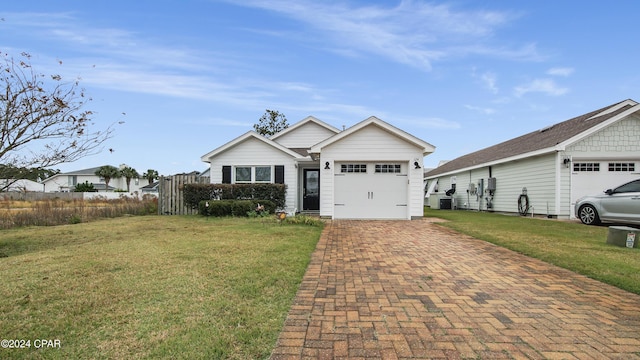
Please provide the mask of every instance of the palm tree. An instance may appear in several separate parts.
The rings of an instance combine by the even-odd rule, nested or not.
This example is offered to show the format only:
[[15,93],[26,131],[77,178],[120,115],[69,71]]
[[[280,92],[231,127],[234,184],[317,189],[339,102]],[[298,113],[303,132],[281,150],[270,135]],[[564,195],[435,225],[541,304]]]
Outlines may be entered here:
[[121,175],[126,178],[127,192],[130,192],[130,183],[132,178],[139,178],[140,176],[138,172],[133,168],[129,166],[122,166],[120,170]]
[[96,169],[95,175],[99,176],[103,178],[104,178],[106,186],[106,191],[108,191],[109,185],[110,180],[113,178],[117,178],[121,177],[120,170],[117,168],[113,166],[109,165],[104,165],[106,166],[101,166],[97,171]]
[[148,169],[142,176],[142,177],[147,179],[148,180],[148,184],[152,184],[155,180],[155,179],[159,177],[159,175],[158,171],[152,169]]

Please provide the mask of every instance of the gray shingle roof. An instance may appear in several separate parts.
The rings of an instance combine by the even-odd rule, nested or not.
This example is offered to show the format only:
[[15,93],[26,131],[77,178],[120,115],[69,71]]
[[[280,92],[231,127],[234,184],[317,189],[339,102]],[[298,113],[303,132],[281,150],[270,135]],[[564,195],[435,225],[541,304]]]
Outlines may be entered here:
[[595,117],[594,116],[614,107],[623,102],[620,102],[591,112],[521,136],[492,146],[457,158],[448,162],[425,174],[425,178],[457,170],[471,167],[507,158],[553,147],[627,110],[633,106],[626,105],[615,111],[611,112]]

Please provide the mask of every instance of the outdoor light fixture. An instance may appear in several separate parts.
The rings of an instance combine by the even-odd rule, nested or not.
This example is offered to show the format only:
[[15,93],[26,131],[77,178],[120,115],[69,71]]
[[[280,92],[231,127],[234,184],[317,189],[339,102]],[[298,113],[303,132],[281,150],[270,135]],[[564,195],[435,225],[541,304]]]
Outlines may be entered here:
[[416,169],[420,169],[421,167],[418,162],[419,161],[414,161],[415,170]]
[[324,169],[329,170],[330,168],[330,164],[327,160],[327,162],[325,162],[325,165]]

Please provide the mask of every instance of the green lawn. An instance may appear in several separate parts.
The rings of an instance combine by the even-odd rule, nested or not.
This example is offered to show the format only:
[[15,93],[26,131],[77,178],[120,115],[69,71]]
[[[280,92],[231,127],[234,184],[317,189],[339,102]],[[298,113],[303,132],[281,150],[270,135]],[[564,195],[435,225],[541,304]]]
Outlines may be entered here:
[[514,216],[483,212],[467,211],[433,210],[425,207],[425,216],[442,218],[450,221],[439,224],[460,232],[562,267],[640,295],[640,249],[630,249],[606,244],[608,227],[588,226],[575,222]]
[[[147,216],[112,219],[72,225],[21,228],[0,231],[0,267],[0,339],[31,339],[31,349],[0,349],[0,358],[62,359],[79,358],[106,359],[172,358],[179,359],[267,359],[274,345],[321,232],[320,226],[279,224],[261,219],[233,218],[206,218],[195,216]],[[60,340],[60,348],[35,348],[34,339]]]

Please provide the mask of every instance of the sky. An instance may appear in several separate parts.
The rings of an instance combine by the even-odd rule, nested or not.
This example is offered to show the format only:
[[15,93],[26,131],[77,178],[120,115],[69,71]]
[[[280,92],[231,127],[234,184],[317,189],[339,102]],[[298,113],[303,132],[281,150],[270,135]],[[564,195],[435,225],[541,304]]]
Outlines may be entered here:
[[6,1],[0,10],[0,51],[17,58],[23,51],[31,54],[31,65],[40,72],[78,80],[92,100],[85,108],[94,112],[92,129],[98,130],[113,126],[115,131],[100,153],[54,167],[64,172],[105,165],[127,164],[142,173],[153,168],[163,175],[206,170],[201,156],[250,130],[267,109],[280,111],[291,125],[310,115],[338,128],[349,127],[369,117],[377,117],[435,146],[437,150],[423,159],[427,169],[440,163],[629,98],[640,101],[639,32],[637,25],[640,1],[504,1],[391,1],[175,0],[115,0],[105,1],[67,0]]

